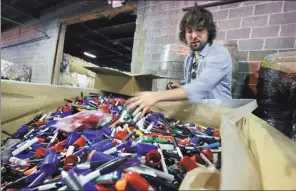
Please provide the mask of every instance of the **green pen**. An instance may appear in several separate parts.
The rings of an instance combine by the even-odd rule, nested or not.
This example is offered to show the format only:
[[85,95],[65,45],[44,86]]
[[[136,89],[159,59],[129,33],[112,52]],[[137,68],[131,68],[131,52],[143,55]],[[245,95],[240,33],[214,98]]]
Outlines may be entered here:
[[178,133],[179,134],[183,132],[178,129],[174,127],[173,126],[170,130],[174,133]]
[[141,142],[148,143],[156,143],[154,142],[162,144],[167,143],[169,143],[169,141],[165,139],[157,137],[155,139],[151,137],[142,137],[141,140]]
[[140,138],[141,142],[146,143],[153,143],[154,142],[153,138],[149,137],[145,137],[147,136],[143,137]]

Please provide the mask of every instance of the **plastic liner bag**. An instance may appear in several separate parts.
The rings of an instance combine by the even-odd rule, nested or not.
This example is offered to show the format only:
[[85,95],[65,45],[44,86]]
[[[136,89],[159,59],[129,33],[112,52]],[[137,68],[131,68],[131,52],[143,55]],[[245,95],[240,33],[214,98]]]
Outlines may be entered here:
[[296,107],[296,74],[288,74],[284,72],[268,68],[260,68],[259,73],[259,77],[257,83],[257,91],[258,113],[259,117],[268,122],[272,126],[286,135],[290,136],[292,130],[293,122],[296,118],[293,114],[294,114]]
[[109,114],[105,114],[100,110],[96,111],[86,110],[70,116],[63,118],[62,119],[57,121],[57,123],[53,125],[55,127],[63,131],[68,132],[78,131],[84,129],[88,129],[96,127],[99,125],[102,126],[104,125],[104,122],[108,122],[112,120],[112,116]]
[[1,79],[9,79],[9,75],[12,69],[11,67],[13,64],[14,63],[1,59]]

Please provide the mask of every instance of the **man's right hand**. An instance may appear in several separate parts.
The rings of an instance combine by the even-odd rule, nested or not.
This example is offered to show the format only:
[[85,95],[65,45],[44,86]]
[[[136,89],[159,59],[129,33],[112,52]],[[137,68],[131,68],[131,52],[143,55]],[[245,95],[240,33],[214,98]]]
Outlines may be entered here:
[[180,87],[180,84],[179,84],[175,82],[170,81],[167,85],[167,89],[166,87],[167,90],[175,89]]

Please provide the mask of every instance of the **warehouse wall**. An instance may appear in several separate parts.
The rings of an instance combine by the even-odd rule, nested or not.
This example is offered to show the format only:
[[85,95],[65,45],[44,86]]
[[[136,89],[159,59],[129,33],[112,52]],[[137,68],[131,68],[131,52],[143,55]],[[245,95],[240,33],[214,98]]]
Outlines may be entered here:
[[[208,8],[212,13],[219,29],[217,39],[220,40],[236,40],[239,48],[239,84],[235,92],[234,97],[240,97],[251,96],[252,92],[244,90],[244,95],[241,95],[243,90],[246,78],[250,77],[250,82],[247,82],[251,89],[255,89],[256,79],[255,74],[259,67],[260,62],[266,55],[277,52],[296,49],[296,43],[295,39],[296,33],[296,1],[248,1],[212,7]],[[138,10],[137,26],[135,34],[132,65],[132,72],[136,73],[145,72],[158,73],[152,67],[157,68],[163,45],[173,43],[180,43],[178,39],[178,25],[184,13],[181,8],[194,5],[194,1],[139,1]],[[165,80],[157,80],[154,84],[154,89],[165,89]],[[197,1],[198,4],[206,4],[214,1]]]
[[[21,45],[4,48],[1,49],[1,58],[13,62],[18,65],[29,65],[32,69],[32,75],[31,82],[51,84],[51,74],[54,61],[56,44],[57,44],[58,32],[58,22],[57,18],[52,20],[46,20],[33,26],[39,29],[45,31],[50,38],[44,38],[35,42],[25,44]],[[43,33],[33,30],[31,25],[27,27],[18,28],[2,33],[2,46],[12,45],[16,43],[23,42],[28,40],[41,38],[45,35]]]
[[25,23],[26,27],[17,27],[5,32],[1,33],[2,40],[0,45],[5,46],[12,45],[16,43],[34,39],[44,36],[43,34],[31,29],[35,28],[42,30],[48,34],[50,38],[40,40],[22,45],[5,48],[1,48],[1,58],[15,63],[19,65],[29,65],[32,69],[32,78],[30,82],[50,84],[51,82],[57,44],[60,22],[61,19],[68,18],[90,12],[96,9],[106,9],[107,1],[90,2],[84,1],[78,1],[69,5],[60,5],[57,9],[57,7],[52,8],[41,14],[41,18],[38,20],[32,20]]

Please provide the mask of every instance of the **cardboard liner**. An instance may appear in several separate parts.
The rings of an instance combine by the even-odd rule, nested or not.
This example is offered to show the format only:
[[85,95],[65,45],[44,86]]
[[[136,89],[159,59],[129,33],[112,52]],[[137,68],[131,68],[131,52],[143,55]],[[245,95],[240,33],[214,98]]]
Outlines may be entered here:
[[48,113],[56,110],[57,106],[64,103],[64,99],[74,99],[82,93],[87,96],[90,92],[99,93],[99,90],[94,89],[80,88],[60,86],[56,86],[52,85],[31,83],[11,81],[7,80],[1,80],[1,128],[6,131],[12,133],[14,132],[24,124],[30,121],[39,113]]

